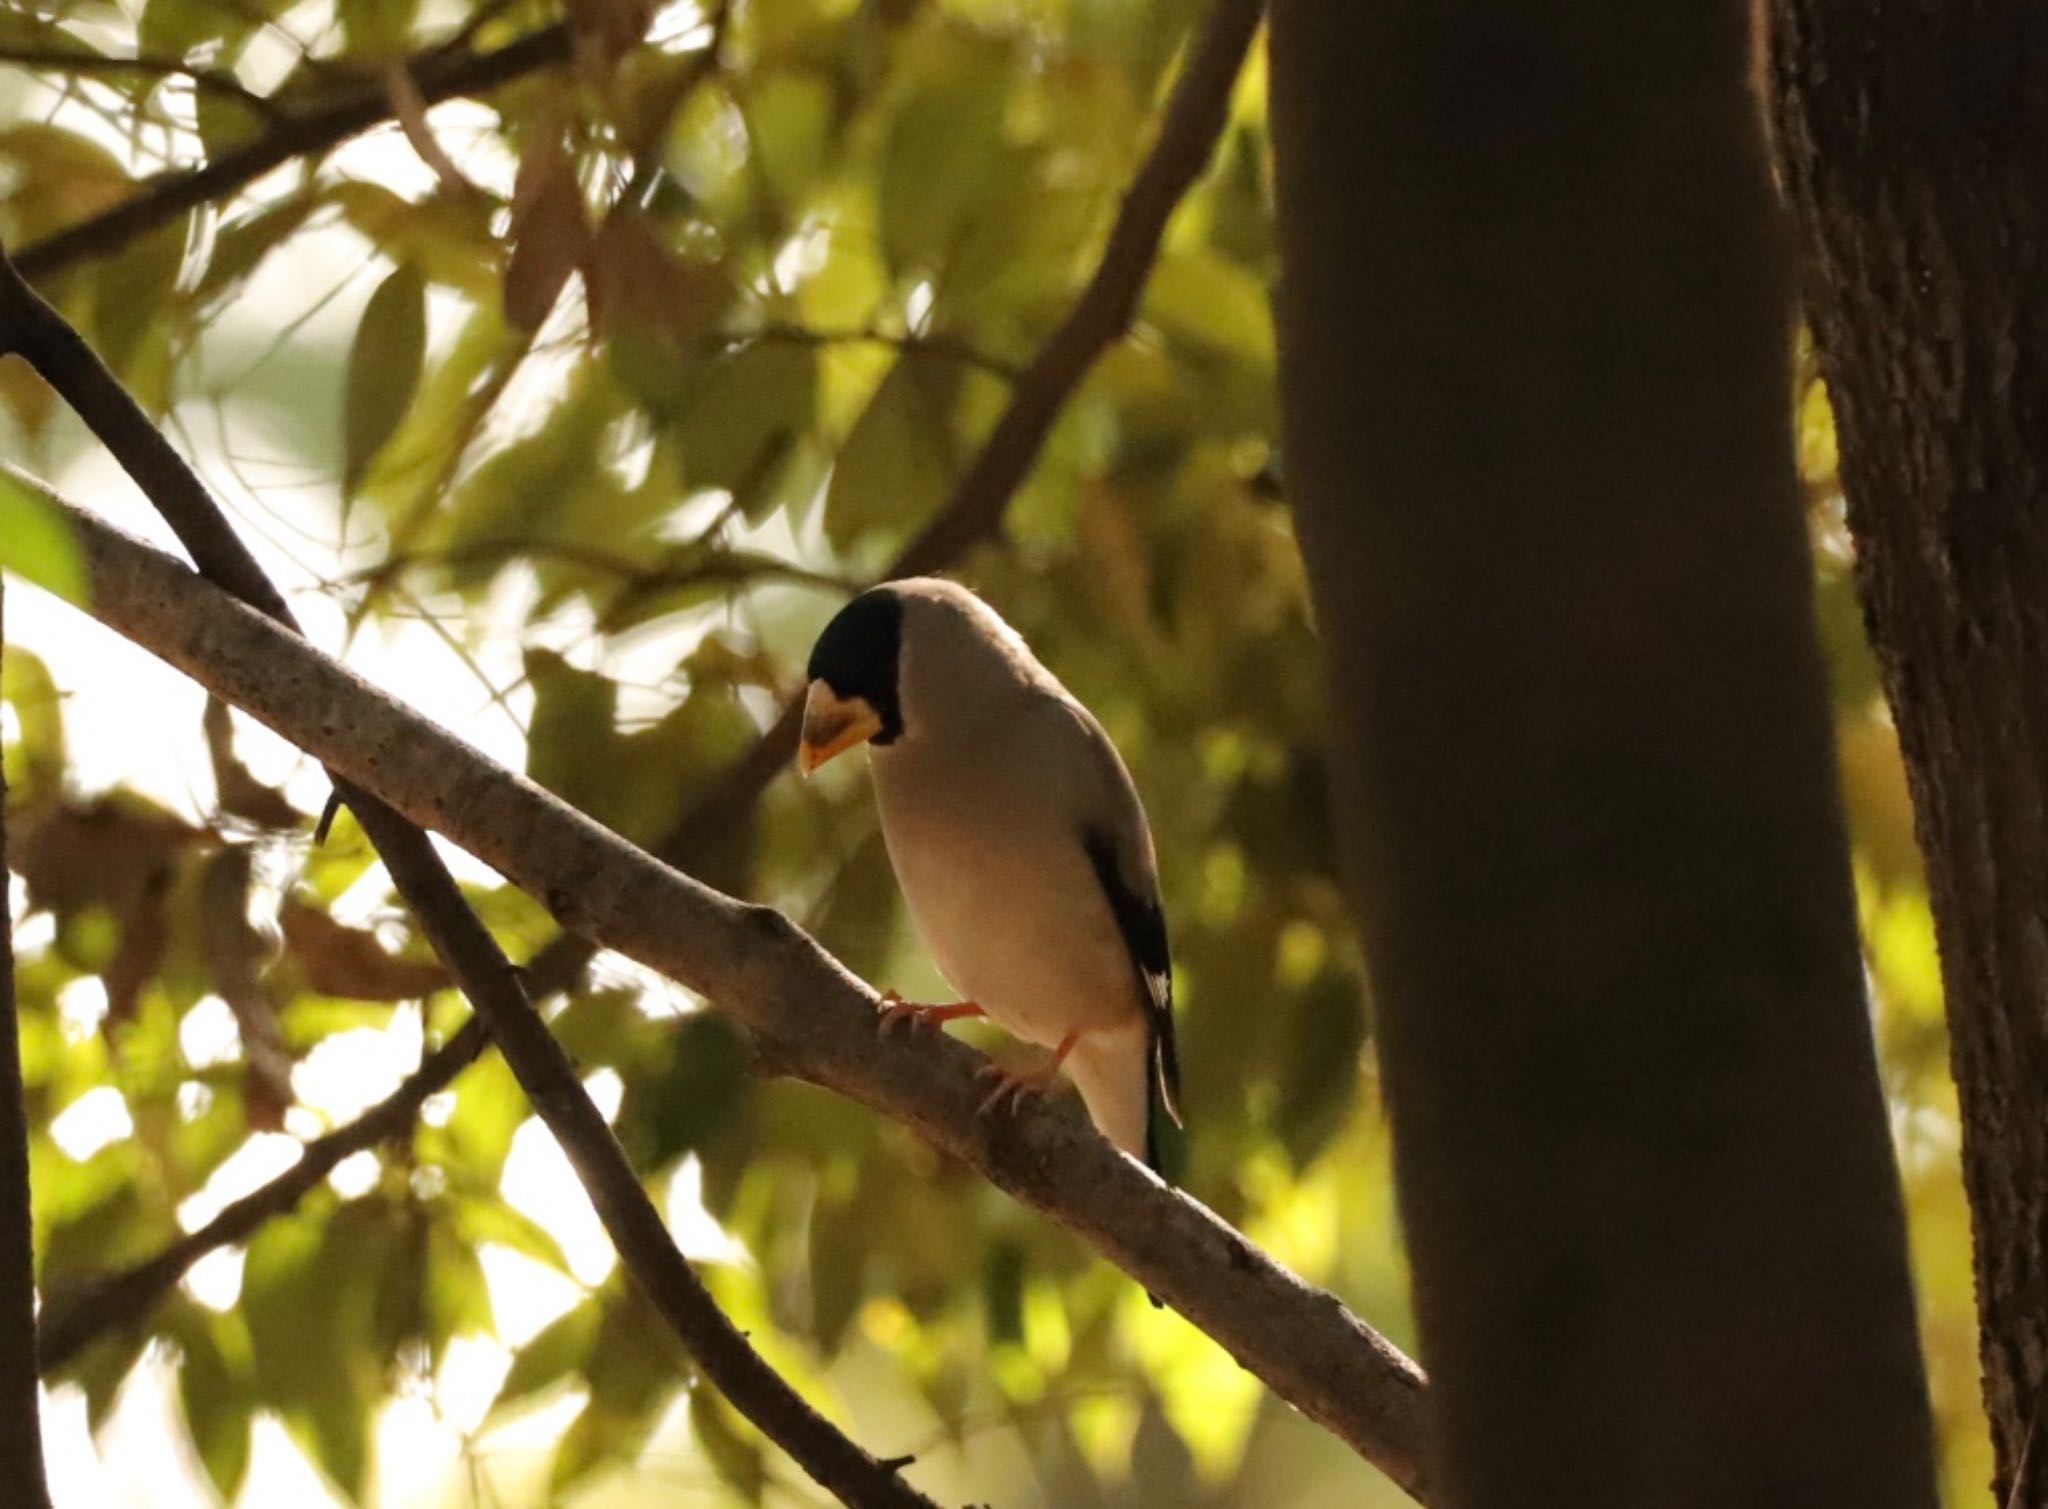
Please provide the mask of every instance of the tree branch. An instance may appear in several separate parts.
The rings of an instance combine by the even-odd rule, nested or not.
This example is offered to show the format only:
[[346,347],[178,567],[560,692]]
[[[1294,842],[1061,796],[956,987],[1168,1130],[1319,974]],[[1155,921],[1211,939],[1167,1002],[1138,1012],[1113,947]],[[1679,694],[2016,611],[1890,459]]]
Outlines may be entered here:
[[[778,911],[734,900],[683,876],[354,676],[299,638],[152,548],[45,491],[74,532],[94,615],[328,765],[338,776],[373,788],[409,819],[447,835],[544,903],[568,929],[624,953],[706,997],[748,1030],[766,1067],[836,1090],[896,1120],[1076,1233],[1202,1328],[1277,1392],[1346,1441],[1419,1498],[1423,1492],[1423,1380],[1416,1367],[1334,1298],[1285,1271],[1234,1229],[1109,1146],[1065,1101],[994,1119],[977,1114],[979,1053],[940,1034],[884,1041],[876,1027],[876,997]],[[42,485],[9,469],[24,488]]]
[[[233,193],[295,157],[322,155],[347,139],[392,118],[392,96],[383,77],[373,77],[344,98],[300,113],[283,114],[258,136],[196,168],[165,173],[145,182],[134,194],[102,212],[23,247],[13,257],[22,277],[39,279],[81,260],[107,254],[189,209]],[[535,71],[568,61],[571,47],[567,23],[554,24],[487,53],[429,51],[415,56],[409,67],[421,98],[430,105],[455,96],[482,93]]]
[[[487,1025],[531,1104],[571,1161],[631,1278],[668,1322],[701,1373],[818,1482],[848,1504],[933,1509],[932,1502],[838,1430],[775,1372],[725,1316],[678,1249],[609,1127],[529,998],[519,975],[464,898],[424,832],[345,776],[337,776],[336,793],[350,805],[441,958]],[[22,354],[95,432],[164,517],[208,578],[234,593],[243,609],[303,646],[290,610],[199,480],[69,325],[27,285],[0,250],[0,349]]]
[[27,1119],[21,1066],[5,832],[6,784],[0,773],[0,1480],[7,1484],[6,1498],[29,1509],[48,1509],[49,1499],[42,1456],[38,1390],[36,1302]]

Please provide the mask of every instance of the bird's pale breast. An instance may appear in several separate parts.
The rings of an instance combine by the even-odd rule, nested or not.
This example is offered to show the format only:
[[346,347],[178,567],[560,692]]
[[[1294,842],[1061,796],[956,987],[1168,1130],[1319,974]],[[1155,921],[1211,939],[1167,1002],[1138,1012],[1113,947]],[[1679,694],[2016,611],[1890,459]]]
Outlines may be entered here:
[[998,749],[991,760],[921,758],[915,750],[877,752],[874,765],[883,829],[896,874],[917,929],[942,972],[963,998],[978,1002],[996,1023],[1024,1040],[1052,1045],[1071,1032],[1129,1024],[1142,1010],[1130,956],[1059,791],[1044,779],[1046,767]]

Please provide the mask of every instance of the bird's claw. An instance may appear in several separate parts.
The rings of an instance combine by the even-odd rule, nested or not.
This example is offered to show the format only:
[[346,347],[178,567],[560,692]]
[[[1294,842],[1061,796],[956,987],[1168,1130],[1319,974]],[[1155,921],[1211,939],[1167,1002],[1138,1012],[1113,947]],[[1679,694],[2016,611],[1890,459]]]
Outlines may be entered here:
[[1027,1098],[1043,1095],[1051,1086],[1058,1070],[1058,1064],[1057,1060],[1028,1070],[1015,1070],[998,1063],[990,1063],[975,1071],[977,1081],[994,1081],[993,1086],[978,1106],[977,1114],[987,1115],[1002,1108],[1007,1099],[1009,1113],[1015,1115]]
[[981,1007],[971,1002],[961,1002],[948,1005],[923,1004],[907,1001],[894,989],[883,991],[878,1014],[880,1018],[879,1029],[883,1035],[888,1035],[905,1023],[915,1026],[937,1026],[956,1018],[984,1015]]

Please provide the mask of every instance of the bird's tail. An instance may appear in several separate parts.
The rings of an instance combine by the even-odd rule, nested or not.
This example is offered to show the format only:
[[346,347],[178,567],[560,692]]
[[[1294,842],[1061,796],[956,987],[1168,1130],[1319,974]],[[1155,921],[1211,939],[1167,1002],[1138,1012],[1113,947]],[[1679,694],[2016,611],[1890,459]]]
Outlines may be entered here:
[[1081,1036],[1065,1063],[1097,1128],[1118,1148],[1156,1168],[1150,1128],[1153,1090],[1152,1050],[1145,1025],[1137,1024],[1118,1031],[1094,1031]]

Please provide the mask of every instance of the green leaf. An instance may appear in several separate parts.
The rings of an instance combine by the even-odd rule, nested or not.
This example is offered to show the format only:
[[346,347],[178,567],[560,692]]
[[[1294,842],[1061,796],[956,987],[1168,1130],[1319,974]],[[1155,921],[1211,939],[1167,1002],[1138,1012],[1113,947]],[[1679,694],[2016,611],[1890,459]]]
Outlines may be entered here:
[[681,1019],[671,1034],[671,1061],[662,1073],[629,1081],[618,1120],[619,1135],[642,1170],[661,1170],[682,1154],[702,1147],[735,1123],[753,1088],[749,1052],[742,1034],[724,1016],[704,1010]]
[[94,273],[94,332],[99,355],[116,374],[128,378],[152,339],[161,339],[166,335],[184,255],[186,224],[183,218],[130,242],[119,254],[99,264]]
[[741,489],[759,483],[812,427],[816,412],[818,379],[816,351],[798,344],[763,342],[747,346],[709,366],[698,394],[677,429],[685,478],[691,487]]
[[1275,358],[1270,293],[1265,281],[1241,265],[1206,251],[1185,248],[1162,257],[1147,281],[1140,318],[1174,336],[1243,362],[1261,371],[1269,371]]
[[220,1333],[230,1329],[241,1332],[239,1350],[247,1348],[246,1332],[238,1315],[211,1316],[195,1307],[184,1307],[171,1329],[178,1342],[181,1360],[178,1372],[179,1400],[189,1437],[211,1481],[224,1502],[234,1502],[249,1465],[254,1400],[245,1371],[221,1346]]
[[0,461],[0,566],[80,608],[89,606],[89,587],[84,559],[67,514],[55,495],[36,479],[6,463]]
[[349,50],[369,58],[388,58],[404,52],[417,8],[417,0],[337,0],[336,9]]
[[600,1319],[600,1304],[594,1300],[577,1305],[549,1324],[517,1351],[490,1410],[494,1415],[552,1386],[583,1368],[596,1340]]
[[709,1390],[699,1389],[691,1395],[689,1416],[692,1429],[719,1477],[749,1505],[760,1505],[767,1482],[767,1472],[759,1440],[723,1399]]
[[878,189],[881,241],[893,268],[934,270],[944,265],[964,225],[983,207],[1014,192],[1014,182],[996,170],[1005,153],[1004,118],[1013,73],[1008,45],[960,31],[933,37],[929,82],[909,96],[893,118],[883,156]]
[[876,827],[860,843],[834,879],[822,909],[809,923],[813,935],[857,976],[866,979],[877,978],[885,964],[896,935],[896,919],[899,894],[884,840]]
[[1361,982],[1351,974],[1332,968],[1325,970],[1304,989],[1295,1017],[1293,1048],[1276,1101],[1278,1130],[1297,1168],[1307,1164],[1339,1129],[1356,1092],[1366,1034]]
[[300,1213],[271,1220],[250,1242],[244,1266],[242,1308],[252,1339],[256,1380],[264,1398],[334,1483],[353,1499],[361,1497],[369,1466],[369,1423],[389,1358],[378,1353],[378,1297],[403,1231],[397,1208],[372,1198],[335,1209],[331,1198],[315,1197]]
[[474,1176],[494,1182],[500,1173],[514,1133],[526,1119],[530,1109],[516,1080],[502,1058],[491,1054],[472,1066],[457,1082],[456,1103],[445,1130],[460,1159]]
[[785,213],[802,206],[824,166],[830,147],[834,121],[833,90],[826,77],[783,70],[761,78],[747,91],[742,106],[759,173]]
[[553,650],[532,648],[524,655],[525,676],[535,696],[528,734],[527,776],[584,812],[599,804],[612,779],[607,760],[615,741],[616,685],[604,676],[574,666]]
[[405,263],[394,270],[375,290],[366,305],[350,352],[345,400],[344,449],[344,490],[352,495],[375,457],[404,419],[419,383],[426,346],[425,282],[417,267]]
[[454,1228],[463,1241],[474,1247],[490,1244],[500,1245],[541,1262],[565,1274],[569,1271],[567,1260],[556,1239],[546,1228],[492,1194],[457,1199],[451,1203]]
[[10,644],[0,656],[0,697],[13,707],[21,737],[10,749],[4,777],[10,800],[25,809],[55,799],[62,791],[66,766],[66,747],[61,696],[44,662],[30,650]]
[[215,237],[206,267],[195,292],[202,303],[234,289],[258,268],[264,259],[302,226],[321,202],[319,194],[301,192],[239,219],[222,228]]
[[952,414],[960,377],[953,364],[899,359],[882,382],[841,449],[827,488],[825,507],[825,531],[835,550],[848,551],[872,534],[895,540],[906,536],[940,507],[956,472]]
[[590,1399],[565,1434],[552,1467],[551,1484],[557,1493],[608,1463],[630,1461],[644,1448],[666,1399],[680,1384],[679,1357],[667,1326],[633,1286],[618,1292],[605,1310],[583,1370],[590,1387]]
[[426,1299],[427,1336],[433,1357],[438,1362],[449,1340],[457,1336],[490,1334],[494,1328],[494,1313],[483,1269],[474,1245],[443,1222],[435,1221],[429,1231]]
[[197,128],[208,157],[214,158],[260,135],[268,123],[264,113],[246,100],[222,90],[203,88],[196,91],[194,106]]

